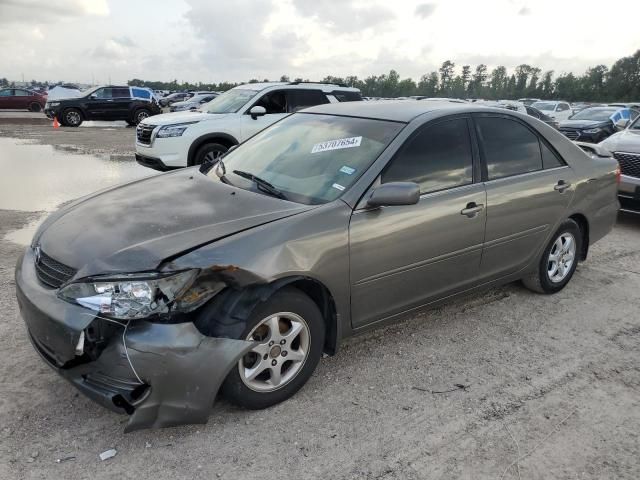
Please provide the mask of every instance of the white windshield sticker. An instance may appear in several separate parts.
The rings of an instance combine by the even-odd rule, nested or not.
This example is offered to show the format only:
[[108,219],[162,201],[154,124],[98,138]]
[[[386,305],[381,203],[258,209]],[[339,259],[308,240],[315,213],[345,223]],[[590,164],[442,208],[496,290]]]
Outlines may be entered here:
[[341,191],[344,191],[345,189],[345,187],[339,184],[335,183],[332,186],[332,187],[337,189]]
[[315,153],[333,150],[343,149],[357,147],[361,146],[362,136],[354,137],[332,140],[316,144],[312,148],[311,153]]
[[350,175],[352,175],[355,171],[355,169],[347,166],[342,166],[340,170],[340,172]]

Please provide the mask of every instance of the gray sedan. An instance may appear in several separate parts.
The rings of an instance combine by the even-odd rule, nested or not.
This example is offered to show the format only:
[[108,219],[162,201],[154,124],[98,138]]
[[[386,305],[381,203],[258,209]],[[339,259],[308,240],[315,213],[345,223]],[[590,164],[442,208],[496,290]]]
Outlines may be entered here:
[[264,408],[289,398],[307,382],[323,353],[334,354],[345,337],[397,319],[411,311],[478,290],[521,279],[531,290],[552,295],[566,286],[591,245],[612,230],[617,213],[617,163],[611,158],[590,157],[561,134],[538,120],[520,113],[446,102],[355,102],[317,106],[289,116],[228,153],[220,163],[163,174],[98,193],[66,206],[44,222],[16,267],[16,292],[32,344],[48,364],[90,398],[115,411],[130,414],[128,430],[206,421],[218,390],[231,402],[249,408]]

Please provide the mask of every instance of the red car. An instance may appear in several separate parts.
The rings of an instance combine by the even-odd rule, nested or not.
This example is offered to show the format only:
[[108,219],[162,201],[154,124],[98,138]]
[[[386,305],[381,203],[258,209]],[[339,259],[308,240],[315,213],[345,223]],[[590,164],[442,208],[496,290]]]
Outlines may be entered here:
[[5,88],[0,90],[0,109],[25,109],[34,112],[39,112],[44,108],[47,98],[46,94],[42,94],[34,91],[21,88]]

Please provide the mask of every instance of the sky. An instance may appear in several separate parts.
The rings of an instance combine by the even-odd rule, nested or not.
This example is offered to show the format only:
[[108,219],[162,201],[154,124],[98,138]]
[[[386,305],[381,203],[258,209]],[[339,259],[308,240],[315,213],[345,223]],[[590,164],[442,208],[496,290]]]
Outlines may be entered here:
[[244,81],[254,78],[278,79],[282,75],[318,80],[325,76],[378,75],[394,69],[403,77],[418,78],[438,68],[444,60],[451,59],[458,69],[463,65],[487,64],[491,68],[501,64],[511,69],[524,62],[558,74],[565,72],[583,73],[590,65],[610,64],[640,48],[640,30],[620,19],[640,17],[640,1],[620,0],[609,8],[600,0],[414,0],[117,0],[0,0],[0,76],[18,81],[30,79],[87,83],[123,83],[130,79],[201,82]]

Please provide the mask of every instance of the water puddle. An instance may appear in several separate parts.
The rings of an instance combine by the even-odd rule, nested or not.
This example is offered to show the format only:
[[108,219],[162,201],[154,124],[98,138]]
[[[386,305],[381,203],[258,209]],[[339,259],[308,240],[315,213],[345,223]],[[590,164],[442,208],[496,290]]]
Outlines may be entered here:
[[[74,153],[48,145],[34,144],[11,138],[0,138],[0,209],[35,212],[39,211],[48,212],[54,211],[60,204],[114,185],[153,175],[157,173],[136,163],[132,157],[117,155],[91,155]],[[29,242],[40,220],[20,230],[11,233],[5,238],[22,243]]]

